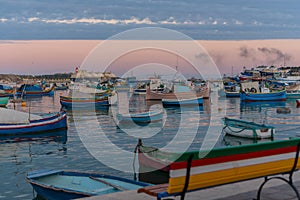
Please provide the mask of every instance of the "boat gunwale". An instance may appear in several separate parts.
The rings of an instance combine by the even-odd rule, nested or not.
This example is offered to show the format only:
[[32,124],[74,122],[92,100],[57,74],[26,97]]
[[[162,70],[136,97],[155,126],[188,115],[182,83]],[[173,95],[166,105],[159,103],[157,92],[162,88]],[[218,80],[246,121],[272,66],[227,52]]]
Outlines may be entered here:
[[[82,191],[78,191],[71,189],[66,188],[58,187],[51,185],[41,183],[37,180],[35,180],[35,179],[53,175],[59,175],[74,176],[79,175],[79,177],[87,177],[104,178],[111,179],[131,184],[134,184],[142,187],[149,186],[150,184],[138,181],[128,179],[120,177],[108,175],[103,173],[89,172],[83,172],[72,170],[53,170],[55,171],[49,170],[48,169],[49,173],[44,173],[44,175],[38,176],[37,174],[31,175],[29,174],[33,172],[31,172],[27,173],[26,180],[26,181],[32,185],[35,185],[46,189],[53,190],[57,192],[63,192],[68,194],[72,194],[81,195],[87,197],[97,195],[94,193],[86,192]],[[110,186],[110,187],[114,188],[111,186]]]

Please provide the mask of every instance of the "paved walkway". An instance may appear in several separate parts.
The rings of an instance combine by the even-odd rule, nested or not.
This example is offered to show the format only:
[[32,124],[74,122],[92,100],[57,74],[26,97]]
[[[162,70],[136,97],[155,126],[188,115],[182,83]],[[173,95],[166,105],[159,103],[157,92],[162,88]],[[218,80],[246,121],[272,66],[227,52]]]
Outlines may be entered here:
[[[262,182],[263,178],[258,179],[232,184],[226,185],[198,191],[186,194],[186,200],[241,200],[252,200],[256,198],[257,190],[259,186]],[[296,199],[296,195],[289,185],[280,180],[272,180],[266,184],[262,192],[261,200],[292,200]],[[139,194],[135,191],[126,191],[124,192],[116,193],[97,197],[85,198],[85,200],[155,200],[156,198],[143,194]],[[300,192],[300,171],[294,174],[295,185]],[[177,197],[176,200],[180,200],[180,197]]]

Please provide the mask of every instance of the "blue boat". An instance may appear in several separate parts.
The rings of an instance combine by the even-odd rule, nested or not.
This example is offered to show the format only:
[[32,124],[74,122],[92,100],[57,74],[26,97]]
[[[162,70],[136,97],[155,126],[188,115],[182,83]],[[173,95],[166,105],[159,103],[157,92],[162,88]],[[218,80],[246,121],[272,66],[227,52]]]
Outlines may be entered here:
[[164,107],[171,106],[199,106],[203,105],[203,97],[194,97],[196,98],[182,99],[162,99],[162,103]]
[[66,129],[67,127],[66,113],[62,111],[61,112],[49,113],[42,115],[37,115],[4,108],[0,108],[0,115],[5,117],[0,117],[0,135],[13,135],[26,134],[30,133],[31,134],[50,131],[61,129]]
[[14,91],[13,87],[1,84],[0,85],[0,97],[12,97],[13,95],[13,91]]
[[114,176],[97,173],[80,172],[74,171],[52,170],[39,170],[28,173],[26,179],[32,186],[39,196],[48,200],[64,200],[81,198],[86,197],[103,195],[122,191],[131,190],[136,190],[142,187],[148,186],[149,184],[132,180]]
[[264,93],[246,92],[242,92],[240,93],[240,97],[241,101],[285,101],[286,99],[286,92],[284,89],[283,91],[279,91],[273,92]]
[[136,113],[118,114],[118,118],[119,122],[123,123],[126,122],[130,122],[132,121],[136,123],[148,123],[157,121],[162,120],[163,116],[163,110],[161,109],[156,110],[148,111],[144,112]]
[[54,95],[54,90],[55,86],[54,85],[51,87],[47,89],[43,89],[41,85],[35,84],[24,84],[17,90],[16,95],[27,96],[35,96],[50,95]]
[[225,90],[225,93],[226,97],[230,97],[228,98],[235,97],[240,97],[240,92],[238,91],[229,91]]

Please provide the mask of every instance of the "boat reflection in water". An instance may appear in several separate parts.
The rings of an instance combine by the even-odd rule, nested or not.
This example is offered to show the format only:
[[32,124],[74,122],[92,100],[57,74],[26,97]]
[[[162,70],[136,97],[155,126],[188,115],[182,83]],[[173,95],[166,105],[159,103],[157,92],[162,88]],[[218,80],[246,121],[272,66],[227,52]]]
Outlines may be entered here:
[[272,141],[274,140],[273,138],[269,138],[256,140],[255,139],[247,138],[237,137],[225,134],[221,142],[223,146],[238,146],[243,145],[256,143],[260,143]]
[[3,143],[12,143],[25,142],[36,141],[55,142],[65,144],[67,141],[67,130],[65,129],[61,129],[63,130],[57,130],[53,131],[45,132],[30,134],[15,135],[5,136],[0,136],[0,144]]
[[273,108],[284,107],[286,106],[286,102],[284,101],[277,101],[273,102],[241,102],[240,105],[240,112],[244,112],[249,110],[256,111],[261,111],[262,109]]

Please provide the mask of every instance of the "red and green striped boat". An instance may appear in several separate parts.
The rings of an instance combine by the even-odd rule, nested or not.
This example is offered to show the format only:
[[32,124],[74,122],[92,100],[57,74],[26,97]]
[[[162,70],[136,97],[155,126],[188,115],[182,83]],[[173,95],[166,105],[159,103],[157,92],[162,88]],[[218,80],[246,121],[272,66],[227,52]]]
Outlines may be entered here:
[[[287,173],[291,171],[293,167],[297,151],[297,147],[300,142],[300,137],[288,140],[274,141],[237,146],[217,148],[207,151],[200,151],[181,153],[172,153],[164,152],[152,147],[146,147],[142,145],[138,146],[139,158],[139,162],[140,166],[147,166],[157,170],[162,170],[169,173],[169,183],[167,191],[170,194],[182,191],[185,181],[187,162],[188,158],[193,154],[193,160],[191,164],[190,178],[189,183],[188,190],[211,187],[240,181],[282,173]],[[295,169],[299,169],[300,164],[299,161],[296,165]]]

